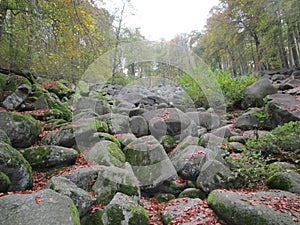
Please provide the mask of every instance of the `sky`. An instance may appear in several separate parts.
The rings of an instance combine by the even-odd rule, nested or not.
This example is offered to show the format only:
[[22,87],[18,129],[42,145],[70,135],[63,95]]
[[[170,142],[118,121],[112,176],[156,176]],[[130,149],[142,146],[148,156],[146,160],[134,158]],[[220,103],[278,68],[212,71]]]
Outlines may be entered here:
[[[201,31],[203,30],[211,8],[218,4],[219,0],[131,0],[134,16],[126,16],[125,24],[134,27],[140,27],[142,35],[143,35],[150,40],[159,40],[163,39],[168,41],[175,37],[176,34],[189,33],[194,30]],[[119,0],[109,0],[110,4],[118,4]]]

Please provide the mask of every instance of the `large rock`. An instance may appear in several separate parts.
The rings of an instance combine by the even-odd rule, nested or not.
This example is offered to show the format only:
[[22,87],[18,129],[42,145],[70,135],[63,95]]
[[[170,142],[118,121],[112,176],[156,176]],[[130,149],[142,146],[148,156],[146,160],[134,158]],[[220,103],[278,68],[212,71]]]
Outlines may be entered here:
[[149,131],[148,125],[146,120],[141,116],[134,116],[130,118],[130,125],[131,131],[136,137],[140,137],[148,135]]
[[273,95],[269,95],[267,98],[267,103],[265,107],[265,113],[266,113],[269,120],[270,125],[273,129],[279,125],[283,125],[285,123],[292,121],[299,121],[300,119],[300,101],[293,97],[293,96],[286,94],[275,94]]
[[251,109],[237,118],[235,126],[237,127],[235,128],[239,128],[243,130],[247,130],[256,129],[260,126],[261,122],[259,118],[258,119],[258,114],[262,113],[260,108],[251,108]]
[[172,177],[177,176],[176,170],[174,168],[164,149],[160,143],[152,136],[144,136],[132,142],[126,146],[123,150],[125,154],[127,160],[131,165],[134,172],[143,187],[149,186],[153,187]]
[[275,174],[268,179],[266,183],[269,189],[278,189],[300,194],[300,174],[294,171],[290,170],[290,171],[283,172],[279,172]]
[[208,207],[206,203],[200,199],[196,198],[195,199],[187,198],[180,198],[169,201],[162,213],[162,217],[164,224],[217,224],[217,220],[215,219],[215,215],[212,210]]
[[162,136],[167,135],[176,136],[180,136],[180,139],[182,139],[189,135],[189,134],[185,132],[186,129],[192,132],[190,135],[196,136],[197,134],[196,124],[192,124],[191,119],[184,113],[178,109],[174,108],[168,108],[164,109],[160,109],[147,112],[144,113],[143,116],[149,124],[149,128],[151,135],[152,135],[159,140]]
[[76,146],[76,140],[73,127],[72,126],[68,126],[58,130],[55,130],[45,136],[41,141],[42,144],[47,145],[54,145],[61,146],[69,148],[75,148]]
[[24,77],[15,75],[11,75],[7,77],[7,79],[5,89],[2,91],[5,91],[4,98],[3,102],[2,103],[3,107],[9,110],[14,110],[18,108],[23,103],[30,93],[31,91],[32,86],[30,82]]
[[271,81],[267,78],[263,78],[254,83],[246,88],[243,95],[244,95],[244,98],[242,104],[241,102],[241,106],[244,110],[245,109],[249,107],[262,107],[264,103],[263,99],[268,95],[277,93],[277,89],[273,86]]
[[23,155],[25,158],[30,164],[34,169],[47,170],[60,167],[68,166],[74,164],[77,158],[78,154],[79,153],[75,150],[70,148],[60,147],[62,146],[46,145],[48,146],[42,146],[30,148],[25,149]]
[[46,189],[41,191],[30,194],[17,194],[5,196],[0,198],[0,209],[1,213],[0,220],[0,224],[11,225],[15,225],[19,224],[26,225],[33,225],[31,224],[40,225],[80,225],[80,221],[78,212],[75,205],[71,199],[54,191],[49,189]]
[[[19,152],[15,149],[6,143],[0,142],[0,170],[3,174],[2,178],[6,176],[6,179],[10,179],[7,182],[8,186],[7,191],[22,191],[31,188],[33,183],[33,179],[32,174],[31,167],[29,164]],[[0,190],[0,192],[4,191],[6,190]]]
[[215,211],[218,216],[228,224],[233,225],[255,225],[259,224],[266,225],[276,224],[281,225],[294,225],[299,224],[300,218],[299,209],[300,205],[299,196],[291,193],[282,191],[270,192],[236,192],[224,190],[214,190],[209,194],[208,201],[210,207]]
[[129,164],[124,168],[112,167],[101,166],[101,167],[98,173],[97,179],[92,188],[95,193],[97,200],[97,202],[106,205],[110,202],[116,193],[119,192],[133,197],[137,202],[140,198],[140,192],[139,183],[132,170]]
[[203,166],[202,165],[201,170],[198,177],[196,181],[196,186],[201,189],[207,193],[219,188],[225,188],[226,186],[227,179],[231,174],[231,172],[229,168],[219,161],[215,160],[207,160]]
[[0,128],[4,130],[7,134],[11,141],[12,146],[16,148],[24,148],[29,147],[35,143],[38,139],[39,135],[41,132],[41,124],[31,116],[29,115],[25,115],[9,112],[0,112]]
[[102,140],[94,145],[87,153],[84,158],[87,160],[95,162],[99,164],[100,165],[110,166],[123,167],[125,166],[125,156],[124,154],[117,144],[113,142],[105,140]]
[[148,225],[149,216],[144,208],[138,204],[135,200],[128,196],[122,193],[116,193],[116,194],[109,204],[105,208],[103,216],[102,215],[103,223],[106,225],[121,225],[125,224],[132,225]]
[[204,127],[209,130],[211,130],[217,128],[221,125],[221,122],[219,116],[216,114],[208,112],[189,112],[185,114],[196,123],[196,125]]
[[51,180],[47,183],[46,187],[51,189],[63,195],[67,196],[72,199],[77,208],[81,218],[83,216],[88,212],[92,205],[96,203],[96,199],[89,194],[89,193],[82,189],[78,187],[72,182],[68,179],[64,177],[58,176],[56,176],[51,178]]

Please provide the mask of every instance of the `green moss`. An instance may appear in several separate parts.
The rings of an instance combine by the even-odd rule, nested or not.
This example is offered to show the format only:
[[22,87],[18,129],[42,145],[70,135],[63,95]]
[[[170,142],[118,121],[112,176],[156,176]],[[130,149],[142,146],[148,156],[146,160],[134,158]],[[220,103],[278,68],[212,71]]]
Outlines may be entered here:
[[217,199],[213,192],[210,192],[209,197],[208,195],[207,201],[209,205],[220,218],[225,220],[228,224],[237,224],[258,225],[268,225],[268,221],[266,219],[259,217],[261,216],[251,214],[247,214],[247,212],[243,211],[235,206],[230,206],[223,203]]
[[104,225],[103,222],[102,218],[103,214],[103,209],[98,209],[97,211],[92,213],[90,212],[88,215],[84,216],[84,217],[81,221],[81,225]]
[[81,225],[80,220],[79,212],[78,211],[75,205],[73,204],[69,207],[73,220],[75,225]]
[[110,159],[113,161],[117,159],[118,160],[123,163],[127,162],[126,161],[125,155],[124,154],[121,150],[118,145],[113,142],[109,145],[110,151]]
[[9,188],[11,184],[10,178],[4,173],[0,171],[0,192],[7,192],[7,191]]
[[107,210],[108,224],[109,225],[121,225],[123,220],[125,219],[124,215],[123,214],[123,210],[117,206],[113,206]]
[[23,155],[27,161],[32,165],[30,166],[37,167],[43,167],[45,162],[45,160],[47,160],[52,151],[51,148],[50,148],[43,146],[39,146],[41,147],[33,148],[29,148],[24,151]]
[[134,215],[129,219],[128,224],[131,225],[138,225],[136,224],[143,225],[148,225],[149,219],[148,213],[147,212],[144,208],[140,207],[129,207],[129,211],[132,212],[133,212]]
[[118,191],[125,194],[129,196],[138,196],[139,192],[139,188],[137,186],[133,186],[129,185],[120,184],[118,188]]
[[107,133],[106,133],[101,132],[97,133],[100,139],[107,140],[108,140],[115,143],[116,145],[117,143],[118,148],[121,148],[121,144],[119,140],[115,137]]
[[7,76],[3,74],[0,73],[0,101],[4,100],[3,99],[3,95],[2,97],[3,91],[4,91],[6,86]]
[[277,189],[284,190],[288,191],[291,187],[291,181],[286,177],[282,174],[280,173],[278,173],[274,175],[267,179],[266,183],[268,187],[268,188],[273,189]]

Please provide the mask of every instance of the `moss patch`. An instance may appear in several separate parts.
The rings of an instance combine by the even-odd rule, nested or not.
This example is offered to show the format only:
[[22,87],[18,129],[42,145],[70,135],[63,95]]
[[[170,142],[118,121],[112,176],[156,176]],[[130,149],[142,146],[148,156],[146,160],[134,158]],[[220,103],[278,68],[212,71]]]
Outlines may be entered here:
[[75,225],[81,225],[80,220],[79,212],[78,211],[75,205],[73,204],[69,207],[73,220]]
[[266,183],[268,187],[268,188],[273,189],[277,189],[284,190],[288,191],[291,187],[291,181],[286,177],[282,174],[280,173],[278,173],[274,175],[267,179]]
[[32,165],[30,166],[37,167],[43,167],[45,162],[49,157],[52,151],[51,148],[48,148],[44,146],[39,146],[41,147],[33,148],[29,148],[24,151],[23,155],[27,161]]

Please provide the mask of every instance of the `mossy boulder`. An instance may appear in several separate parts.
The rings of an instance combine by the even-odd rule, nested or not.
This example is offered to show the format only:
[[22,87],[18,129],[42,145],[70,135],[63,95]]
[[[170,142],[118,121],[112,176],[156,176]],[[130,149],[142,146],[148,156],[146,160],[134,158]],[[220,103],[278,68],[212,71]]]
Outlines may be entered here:
[[285,202],[291,202],[295,203],[298,201],[299,197],[295,194],[283,191],[270,192],[243,192],[223,190],[214,190],[209,195],[207,200],[209,205],[220,218],[226,222],[226,224],[235,225],[259,225],[282,224],[294,225],[299,224],[300,216],[297,212],[299,208],[299,204],[295,204],[288,210],[283,212],[275,207],[269,207],[269,205],[276,204],[282,204]]
[[1,210],[0,224],[14,225],[17,224],[27,225],[38,224],[53,224],[76,225],[80,225],[80,220],[78,211],[72,200],[68,197],[49,189],[45,189],[31,194],[20,194],[8,195],[0,198],[0,212]]
[[28,162],[29,162],[32,167],[32,168],[40,170],[47,170],[60,167],[68,166],[74,164],[77,158],[78,154],[79,153],[75,150],[70,148],[60,147],[62,146],[46,145],[48,146],[42,146],[30,148],[25,149],[23,155]]
[[129,164],[125,168],[121,168],[110,166],[111,167],[104,166],[100,166],[100,169],[98,171],[98,176],[92,188],[96,195],[97,201],[99,203],[106,205],[110,202],[115,194],[119,192],[126,194],[133,197],[134,199],[139,200],[140,196],[140,190],[138,181],[135,176]]
[[[31,188],[33,184],[32,170],[30,165],[18,151],[6,143],[0,142],[0,171],[2,174],[2,180],[5,180],[6,185],[7,184],[11,183],[10,184],[7,191],[22,191]],[[8,181],[6,178],[7,176],[9,179]],[[3,175],[5,173],[6,177]]]
[[43,118],[44,116],[44,120],[55,119],[63,119],[69,121],[70,121],[72,117],[72,113],[71,111],[66,104],[62,103],[58,97],[54,94],[46,93],[42,93],[37,99],[34,104],[36,110],[48,110],[48,111],[44,113]]
[[29,115],[13,113],[14,112],[0,112],[0,128],[4,130],[7,134],[11,141],[12,146],[16,148],[25,148],[30,146],[34,144],[38,139],[39,135],[41,132],[41,124],[31,116]]
[[181,198],[196,198],[205,199],[206,197],[205,193],[201,190],[197,188],[188,188],[186,189],[180,193],[178,197]]
[[104,224],[109,225],[120,225],[124,224],[133,225],[148,225],[149,216],[144,208],[138,204],[135,200],[128,196],[122,193],[116,193],[116,194],[109,204],[107,206],[104,211],[104,213],[102,217],[103,219]]
[[50,180],[45,187],[54,190],[59,193],[69,197],[71,198],[76,206],[81,217],[87,214],[87,213],[93,204],[95,204],[96,200],[96,199],[89,194],[89,193],[84,190],[80,188],[75,184],[73,182],[66,178],[61,176],[54,176]]
[[98,163],[100,165],[110,166],[123,167],[125,166],[125,156],[124,154],[117,144],[113,142],[104,140],[97,143],[89,150],[85,156],[85,159],[91,161]]
[[71,89],[64,84],[66,82],[60,81],[53,81],[49,80],[47,81],[43,81],[42,84],[45,89],[51,93],[53,93],[57,95],[60,99],[63,99],[65,97],[69,98],[71,95],[75,93],[75,91]]
[[9,78],[5,75],[0,73],[0,101],[2,101],[4,96],[7,94],[5,93],[3,93],[5,89],[7,80]]
[[61,146],[69,148],[75,148],[76,146],[76,141],[73,127],[71,126],[72,125],[68,126],[58,130],[55,130],[48,134],[44,137],[42,138],[41,143],[45,145],[54,145]]
[[287,191],[295,193],[300,193],[300,174],[296,172],[291,170],[292,171],[283,172],[279,172],[268,178],[266,182],[268,188],[273,189],[278,189]]
[[6,77],[6,78],[2,77],[2,79],[4,83],[1,85],[3,90],[1,91],[2,95],[2,104],[4,108],[11,110],[17,109],[25,100],[31,92],[32,85],[28,79],[24,77],[16,75],[11,75]]
[[171,178],[172,177],[176,177],[177,175],[176,171],[165,151],[160,143],[152,136],[144,136],[137,139],[126,146],[123,150],[127,161],[132,165],[134,173],[137,177],[143,187],[154,187]]

